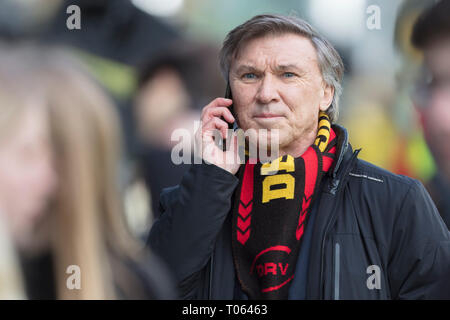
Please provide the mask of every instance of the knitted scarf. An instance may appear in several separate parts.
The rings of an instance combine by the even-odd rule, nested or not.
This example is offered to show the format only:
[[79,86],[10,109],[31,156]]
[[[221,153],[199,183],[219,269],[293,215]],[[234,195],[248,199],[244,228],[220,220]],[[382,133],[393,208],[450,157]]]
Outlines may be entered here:
[[322,111],[319,115],[318,133],[314,143],[298,158],[286,155],[267,163],[260,163],[252,164],[247,160],[238,173],[240,182],[235,194],[232,212],[232,244],[233,258],[238,279],[244,292],[252,299],[287,299],[289,287],[292,281],[301,244],[302,237],[308,218],[309,209],[316,196],[323,174],[328,171],[334,159],[336,148],[336,135],[332,129],[328,116]]

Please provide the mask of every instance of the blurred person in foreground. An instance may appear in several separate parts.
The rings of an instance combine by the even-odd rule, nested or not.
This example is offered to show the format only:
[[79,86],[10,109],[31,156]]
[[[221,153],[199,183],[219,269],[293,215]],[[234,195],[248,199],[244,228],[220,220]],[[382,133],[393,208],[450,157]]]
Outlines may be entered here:
[[[336,124],[339,107],[343,66],[340,56],[333,46],[306,22],[298,18],[275,15],[259,15],[238,26],[227,34],[220,55],[221,69],[231,91],[229,99],[217,98],[203,108],[201,126],[196,135],[196,144],[202,147],[203,163],[192,165],[179,185],[163,191],[160,202],[162,213],[149,232],[149,245],[166,260],[174,272],[183,298],[226,299],[450,299],[450,234],[422,184],[416,180],[389,172],[357,158],[359,150],[352,150],[346,129]],[[239,130],[226,130],[234,122],[248,134],[246,141],[249,153],[242,165],[238,144]],[[217,131],[230,142],[226,150],[216,145],[215,137]],[[270,151],[269,161],[263,160],[264,154],[252,155],[252,148]],[[278,141],[272,145],[278,130]],[[228,108],[233,104],[234,113]]]
[[413,96],[413,100],[419,115],[425,138],[436,163],[437,169],[436,173],[426,186],[448,228],[450,229],[450,1],[442,0],[425,10],[417,20],[414,26],[411,40],[414,46],[424,52],[424,67],[422,77],[418,82]]
[[18,258],[16,250],[11,238],[10,232],[3,221],[5,218],[2,213],[2,209],[0,209],[0,300],[20,299],[24,299],[26,298],[23,286]]
[[[87,74],[81,65],[63,51],[25,45],[12,48],[1,48],[0,73],[0,209],[20,258],[23,281],[27,297],[33,299],[144,299],[173,298],[170,288],[170,281],[159,261],[131,237],[123,218],[119,181],[120,139],[119,121],[109,100],[100,88]],[[70,288],[69,283],[75,284],[73,266],[79,267],[80,287]]]

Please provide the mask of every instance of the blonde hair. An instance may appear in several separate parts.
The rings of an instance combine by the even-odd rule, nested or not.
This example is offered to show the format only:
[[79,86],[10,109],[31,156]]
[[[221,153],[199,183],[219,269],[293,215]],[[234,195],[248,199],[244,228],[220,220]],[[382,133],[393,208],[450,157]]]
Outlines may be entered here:
[[[1,56],[0,64],[0,143],[7,138],[8,134],[13,131],[24,112],[32,105],[30,102],[31,96],[35,95],[35,92],[27,81],[23,82],[21,74],[25,70],[20,63],[13,67],[12,60],[12,55],[5,54]],[[6,220],[5,212],[0,212],[0,300],[11,299],[26,299],[25,289],[22,276],[20,270],[20,263],[15,244],[12,237],[11,231]],[[24,86],[29,88],[27,97],[24,96]]]
[[[22,53],[22,58],[28,57],[28,68],[24,75],[38,87],[49,113],[49,122],[57,168],[59,187],[48,219],[51,225],[51,240],[58,299],[106,299],[115,298],[113,271],[109,260],[110,252],[114,251],[118,256],[134,258],[141,249],[129,232],[123,217],[122,203],[119,186],[120,125],[112,104],[95,81],[90,78],[80,63],[63,50],[26,47],[19,50],[15,54]],[[66,271],[70,265],[79,266],[81,271],[81,290],[69,290],[66,283],[69,276]]]

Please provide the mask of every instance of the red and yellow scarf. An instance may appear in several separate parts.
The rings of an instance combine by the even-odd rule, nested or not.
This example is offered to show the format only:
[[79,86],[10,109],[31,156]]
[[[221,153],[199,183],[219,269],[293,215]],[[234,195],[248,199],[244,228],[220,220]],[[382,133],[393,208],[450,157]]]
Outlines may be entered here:
[[333,162],[336,150],[336,135],[332,129],[328,116],[322,111],[319,115],[318,133],[314,144],[307,149],[301,157],[294,158],[288,154],[270,162],[251,164],[248,160],[239,172],[240,183],[236,191],[235,202],[233,206],[232,239],[232,245],[233,257],[238,279],[244,292],[252,299],[287,299],[289,287],[293,277],[303,234],[311,205],[314,200],[323,175],[329,170]]

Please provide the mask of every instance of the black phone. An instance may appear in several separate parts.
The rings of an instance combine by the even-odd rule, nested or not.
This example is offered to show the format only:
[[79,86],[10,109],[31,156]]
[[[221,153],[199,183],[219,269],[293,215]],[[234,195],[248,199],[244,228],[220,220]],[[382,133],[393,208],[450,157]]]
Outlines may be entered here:
[[[228,128],[235,131],[238,129],[237,120],[234,110],[233,103],[232,105],[228,107],[232,114],[235,120],[233,123],[228,123]],[[224,97],[228,99],[232,99],[232,95],[231,90],[229,83],[230,82],[227,82],[226,91],[225,90],[225,95]],[[226,150],[226,139],[223,139],[222,142],[222,148],[225,152]],[[222,120],[226,121],[225,119]]]
[[[236,130],[238,129],[237,123],[236,116],[234,112],[234,108],[232,104],[229,108],[235,120],[233,123],[228,123],[228,125],[229,129]],[[228,81],[227,84],[226,88],[225,95],[224,97],[228,99],[232,99],[232,96],[231,89]]]

